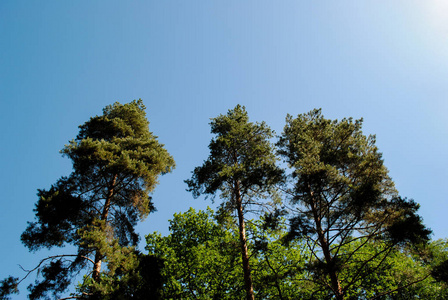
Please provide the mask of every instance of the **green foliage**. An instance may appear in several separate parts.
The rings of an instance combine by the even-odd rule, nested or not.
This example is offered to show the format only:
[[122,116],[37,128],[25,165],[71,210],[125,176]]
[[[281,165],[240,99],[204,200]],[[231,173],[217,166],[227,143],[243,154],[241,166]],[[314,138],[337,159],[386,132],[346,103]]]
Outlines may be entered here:
[[164,260],[164,267],[162,271],[164,281],[162,292],[162,299],[230,299],[241,298],[244,292],[239,265],[240,261],[238,257],[239,251],[238,245],[234,242],[235,238],[231,232],[222,229],[212,218],[213,211],[209,210],[196,212],[192,207],[185,214],[174,214],[174,219],[170,221],[170,236],[164,237],[155,233],[146,236],[148,254]]
[[[57,256],[41,262],[41,274],[43,279],[30,287],[32,299],[44,298],[50,292],[55,298],[68,287],[73,277],[85,268],[93,268],[93,272],[85,276],[82,290],[95,291],[91,294],[101,294],[103,299],[107,293],[114,293],[122,288],[112,284],[117,281],[127,282],[128,273],[136,272],[139,262],[134,247],[138,241],[138,236],[134,230],[136,224],[154,210],[149,194],[156,186],[158,176],[171,171],[174,166],[174,160],[149,130],[144,107],[142,100],[134,101],[123,105],[117,102],[104,108],[103,115],[93,117],[80,127],[79,135],[61,150],[62,154],[73,161],[73,172],[67,177],[63,177],[48,190],[39,190],[36,208],[36,222],[31,222],[21,238],[24,244],[33,251],[43,248],[61,247],[67,244],[77,247],[77,254]],[[99,275],[102,260],[107,263],[106,271]]]
[[[356,298],[361,296],[367,299],[446,299],[448,295],[445,284],[439,283],[430,276],[431,266],[425,263],[419,256],[414,253],[397,249],[393,249],[386,253],[381,251],[388,247],[388,245],[379,241],[371,242],[364,244],[364,241],[358,240],[357,242],[346,246],[342,251],[344,255],[352,255],[350,263],[350,268],[344,268],[340,274],[342,281],[351,282],[354,277],[355,279],[360,271],[363,278],[363,282],[355,281],[351,289],[347,290],[347,298],[353,297]],[[362,251],[353,251],[362,244]]]
[[431,243],[429,248],[430,250],[430,263],[432,267],[432,275],[437,281],[442,282],[448,291],[448,239],[441,239]]
[[53,298],[57,298],[59,294],[66,290],[70,283],[70,281],[67,276],[68,276],[69,268],[66,267],[62,259],[52,261],[41,269],[42,277],[45,279],[39,282],[37,279],[35,285],[31,285],[27,288],[30,291],[29,298],[30,300],[44,298],[47,294],[51,294]]
[[260,220],[248,222],[248,233],[250,240],[249,246],[252,253],[252,267],[254,282],[254,287],[256,298],[261,299],[308,299],[312,298],[312,292],[305,268],[306,262],[310,257],[310,253],[303,244],[301,240],[294,240],[286,246],[283,242],[283,238],[286,228],[283,217],[278,219],[279,225],[274,229],[264,226],[266,216]]
[[94,117],[80,127],[80,132],[75,140],[71,141],[61,152],[73,161],[74,173],[86,180],[107,178],[120,173],[119,180],[129,182],[130,186],[119,191],[123,193],[128,193],[129,199],[134,199],[134,204],[143,216],[147,215],[149,199],[145,192],[152,191],[157,183],[157,175],[170,172],[174,165],[173,159],[148,129],[149,123],[146,118],[143,102],[139,100],[123,105],[117,103],[107,106],[103,111],[103,115]]
[[30,223],[27,229],[22,235],[21,240],[30,250],[35,251],[42,247],[50,248],[54,246],[60,247],[65,243],[70,243],[77,239],[76,231],[72,229],[80,226],[89,219],[89,216],[83,213],[85,202],[74,194],[75,190],[71,179],[63,177],[48,190],[38,190],[38,201],[34,210],[38,221]]
[[[211,209],[196,212],[191,207],[187,212],[176,214],[170,222],[170,234],[164,238],[157,232],[146,236],[147,244],[146,249],[154,256],[164,261],[162,299],[241,299],[245,297],[239,245],[235,241],[238,235],[238,228],[231,219],[222,220],[222,216],[214,215]],[[260,299],[300,299],[299,295],[307,293],[302,287],[304,278],[300,267],[304,265],[302,248],[299,243],[295,242],[288,247],[283,245],[280,238],[283,231],[264,230],[260,229],[261,222],[248,222],[248,233],[251,237],[249,244],[252,253],[251,264],[253,271],[255,296]],[[221,222],[217,221],[218,216]]]
[[8,276],[10,277],[3,279],[5,280],[0,281],[0,299],[5,300],[11,299],[8,296],[12,294],[18,294],[19,292],[17,285],[18,285],[19,278],[14,278],[16,277]]
[[[238,245],[233,242],[238,230],[232,219],[215,213],[211,210],[199,211],[190,208],[187,212],[176,214],[170,222],[170,235],[163,237],[157,232],[146,236],[149,255],[164,261],[163,276],[162,299],[244,299],[244,283],[242,279]],[[437,282],[430,274],[433,265],[425,263],[419,256],[412,252],[389,247],[386,241],[359,239],[340,248],[340,257],[351,256],[350,262],[340,269],[339,276],[341,281],[351,285],[344,295],[348,299],[444,299],[448,297],[446,284]],[[247,221],[248,244],[251,254],[251,263],[255,297],[259,299],[331,299],[333,296],[330,290],[323,285],[321,278],[327,274],[315,274],[319,269],[312,266],[316,262],[311,252],[303,242],[295,240],[286,245],[281,241],[287,227],[280,225],[277,229],[263,228],[263,220],[255,221]],[[447,257],[446,241],[435,241],[429,246],[432,263],[436,264]],[[357,280],[361,276],[363,280]]]
[[131,248],[116,247],[111,247],[110,251],[115,251],[106,259],[108,270],[102,273],[100,279],[96,281],[89,276],[85,276],[83,281],[78,287],[78,291],[82,299],[97,300],[103,299],[114,300],[139,299],[161,299],[160,291],[162,284],[160,271],[164,262],[153,256],[142,254]]
[[244,107],[237,105],[233,110],[229,110],[226,115],[221,115],[213,119],[211,123],[211,133],[216,135],[209,144],[210,154],[202,166],[195,168],[191,179],[186,181],[195,198],[202,194],[214,194],[218,191],[222,191],[222,198],[226,199],[232,208],[233,194],[237,181],[243,198],[243,201],[250,202],[250,197],[258,196],[265,192],[272,191],[272,186],[282,180],[282,170],[276,166],[276,158],[273,152],[273,145],[269,142],[273,136],[273,132],[264,122],[258,123],[249,122],[249,117]]

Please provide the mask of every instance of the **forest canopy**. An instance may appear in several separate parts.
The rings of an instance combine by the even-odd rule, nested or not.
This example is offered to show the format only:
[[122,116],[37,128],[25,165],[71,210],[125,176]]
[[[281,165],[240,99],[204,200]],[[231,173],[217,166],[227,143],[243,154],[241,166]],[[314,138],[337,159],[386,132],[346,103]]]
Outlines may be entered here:
[[[222,199],[216,211],[192,209],[175,214],[170,221],[170,233],[164,237],[159,233],[146,233],[146,253],[137,249],[139,236],[134,227],[155,210],[151,195],[157,185],[159,176],[170,173],[175,166],[174,159],[150,130],[142,99],[125,104],[115,103],[104,108],[102,115],[93,117],[79,127],[79,134],[61,150],[62,155],[72,160],[73,171],[46,189],[38,189],[34,219],[20,237],[23,243],[32,253],[46,247],[56,253],[43,259],[21,277],[10,276],[0,282],[0,299],[8,299],[19,292],[20,283],[34,272],[38,273],[36,281],[28,287],[28,299],[352,299],[447,299],[448,240],[430,240],[431,233],[418,214],[419,204],[400,195],[389,175],[373,135],[367,136],[362,133],[362,119],[327,120],[319,109],[294,117],[288,114],[283,132],[277,137],[265,122],[251,122],[244,106],[238,105],[226,113],[211,119],[210,154],[185,182],[193,197],[208,195]],[[64,252],[64,245],[72,245],[73,253]]]

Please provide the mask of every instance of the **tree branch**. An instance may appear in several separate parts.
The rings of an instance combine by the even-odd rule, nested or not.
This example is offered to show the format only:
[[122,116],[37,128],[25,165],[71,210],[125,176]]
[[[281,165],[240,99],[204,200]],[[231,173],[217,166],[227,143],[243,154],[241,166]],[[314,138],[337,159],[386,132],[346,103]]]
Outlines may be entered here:
[[369,299],[369,300],[373,300],[378,299],[383,296],[390,294],[399,290],[407,287],[422,281],[426,280],[431,274],[429,273],[424,277],[407,284],[403,286],[397,288],[393,290],[386,292],[385,292],[374,297]]
[[64,257],[80,257],[85,259],[93,263],[94,265],[94,261],[91,259],[85,256],[80,256],[73,254],[66,254],[64,255],[60,255],[50,256],[41,260],[38,265],[34,268],[30,270],[28,270],[24,269],[20,264],[19,266],[24,272],[28,272],[27,273],[17,284],[19,284],[24,280],[33,272],[39,268],[45,261],[51,260]]

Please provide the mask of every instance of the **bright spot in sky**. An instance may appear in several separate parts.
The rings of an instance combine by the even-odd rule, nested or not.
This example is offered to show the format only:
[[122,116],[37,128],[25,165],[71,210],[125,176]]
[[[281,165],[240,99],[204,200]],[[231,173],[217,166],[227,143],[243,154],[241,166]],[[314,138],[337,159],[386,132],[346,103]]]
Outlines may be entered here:
[[442,31],[448,35],[448,0],[426,0],[428,11],[429,24],[435,29],[439,31]]
[[445,63],[448,63],[448,0],[426,0],[423,5],[425,6],[426,10],[426,18],[425,23],[427,24],[422,24],[422,26],[427,26],[427,28],[423,29],[424,35],[426,35],[425,39],[429,42],[432,49],[433,54],[437,55],[440,59],[441,57]]

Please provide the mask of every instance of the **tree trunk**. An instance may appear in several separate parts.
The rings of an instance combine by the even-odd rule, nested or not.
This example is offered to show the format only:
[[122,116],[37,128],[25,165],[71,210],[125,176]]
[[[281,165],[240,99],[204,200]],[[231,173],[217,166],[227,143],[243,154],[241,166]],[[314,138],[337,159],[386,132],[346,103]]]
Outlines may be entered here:
[[328,243],[323,234],[321,229],[318,229],[319,235],[319,242],[321,243],[321,247],[323,251],[326,263],[331,269],[328,270],[331,282],[332,289],[335,295],[337,300],[343,300],[344,298],[343,292],[336,272],[334,269],[331,253],[330,252]]
[[[101,221],[102,220],[106,221],[106,226],[107,224],[107,219],[109,211],[111,205],[111,201],[114,193],[114,188],[116,183],[117,177],[117,175],[114,175],[114,177],[110,186],[108,192],[101,217]],[[95,281],[99,281],[102,261],[102,256],[101,252],[97,249],[95,256],[94,265],[93,270],[92,277]]]
[[331,282],[331,287],[335,295],[337,300],[343,300],[344,298],[343,292],[336,271],[334,270],[333,261],[330,250],[330,246],[325,236],[324,232],[322,228],[322,222],[321,203],[319,203],[319,209],[317,206],[318,204],[313,191],[312,192],[311,187],[309,187],[310,196],[312,200],[311,201],[311,205],[313,216],[316,226],[316,230],[318,235],[318,239],[327,265],[329,267],[328,272]]
[[238,217],[239,225],[239,230],[241,251],[243,267],[244,278],[246,294],[246,300],[254,300],[254,296],[249,259],[246,237],[245,228],[244,213],[243,215],[242,201],[239,183],[235,181],[235,193]]

